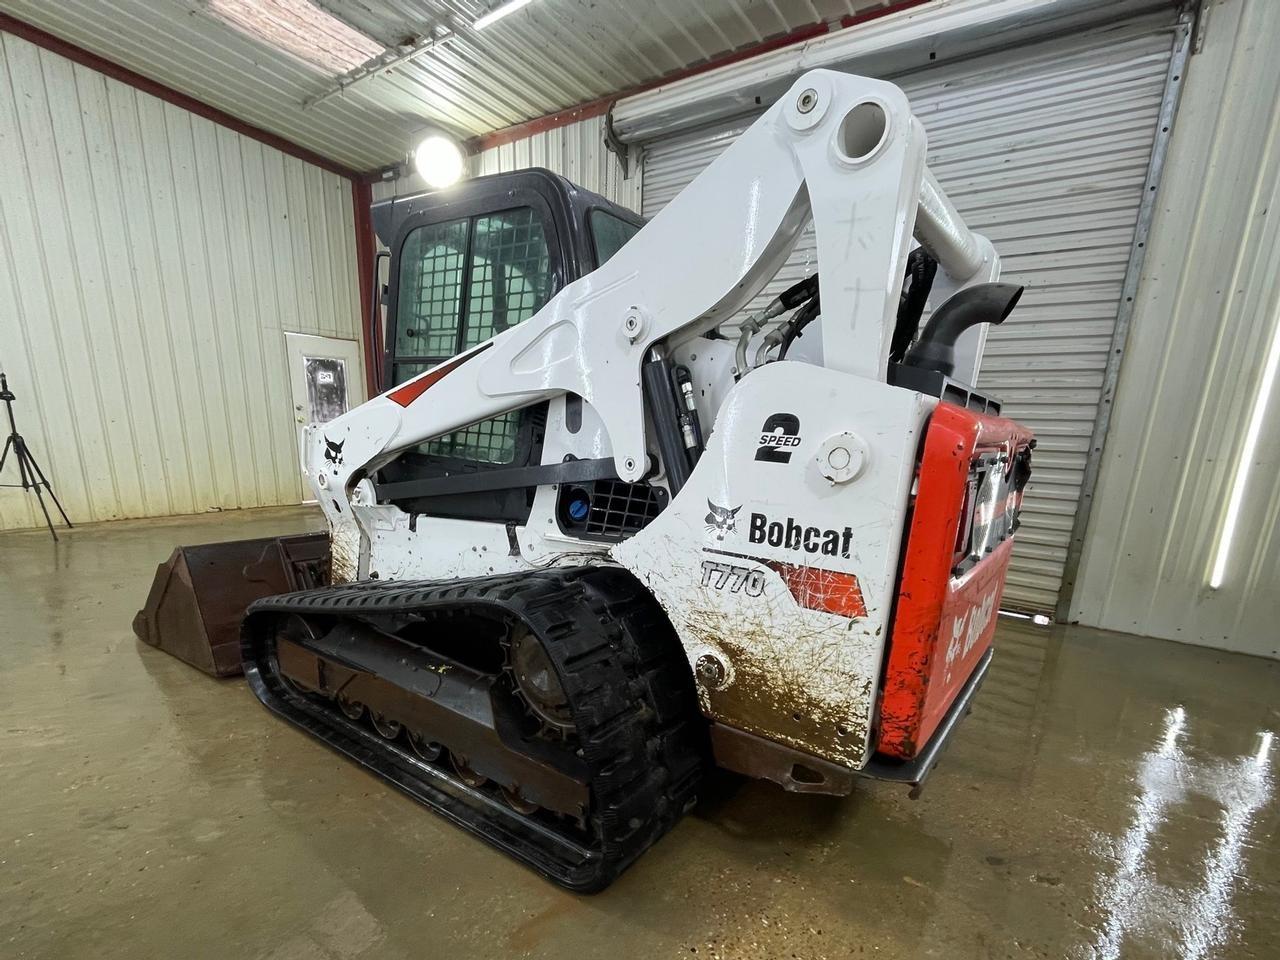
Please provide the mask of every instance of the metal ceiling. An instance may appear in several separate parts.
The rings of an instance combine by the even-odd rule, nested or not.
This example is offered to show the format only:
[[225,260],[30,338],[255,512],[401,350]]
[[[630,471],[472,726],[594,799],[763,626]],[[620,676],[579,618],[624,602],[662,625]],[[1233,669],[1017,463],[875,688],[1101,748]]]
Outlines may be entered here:
[[[320,7],[387,48],[376,74],[338,92],[337,86],[361,75],[359,71],[341,78],[232,27],[211,13],[208,0],[0,0],[1,11],[346,166],[366,171],[401,159],[427,126],[439,126],[461,137],[480,135],[640,85],[815,24],[832,23],[892,5],[891,0],[538,0],[477,33],[469,25],[492,5],[471,0],[312,0]],[[408,60],[401,59],[421,46],[426,48]]]

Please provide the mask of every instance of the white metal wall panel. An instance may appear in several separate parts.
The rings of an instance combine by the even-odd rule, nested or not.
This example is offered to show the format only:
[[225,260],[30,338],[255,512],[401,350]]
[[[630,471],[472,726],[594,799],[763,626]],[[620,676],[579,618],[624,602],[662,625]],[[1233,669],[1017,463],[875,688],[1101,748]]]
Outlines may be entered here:
[[[1014,318],[989,334],[979,386],[1004,400],[1007,413],[1031,426],[1040,439],[1005,602],[1020,608],[1052,612],[1057,598],[1103,379],[1172,50],[1172,30],[1162,21],[1047,43],[896,79],[929,133],[929,165],[970,225],[991,238],[1004,261],[1004,278],[1028,287]],[[644,214],[652,216],[747,127],[751,117],[648,144],[645,173]],[[763,296],[768,297],[816,268],[811,229]]]
[[1280,658],[1280,381],[1273,384],[1266,401],[1221,587],[1207,587],[1268,353],[1280,333],[1280,112],[1280,62],[1267,38],[1280,37],[1280,5],[1270,0],[1225,0],[1212,4],[1201,51],[1191,59],[1149,242],[1070,615],[1085,624]]
[[642,173],[634,162],[629,165],[630,178],[624,178],[619,158],[607,149],[604,142],[605,118],[600,115],[486,150],[472,158],[472,172],[479,175],[537,166],[546,167],[579,185],[633,210],[640,210]]
[[[13,37],[0,33],[0,361],[17,395],[18,424],[75,522],[299,502],[302,492],[285,364],[284,330],[359,339],[351,183]],[[0,529],[41,523],[31,495],[0,488]],[[6,464],[4,482],[14,482],[13,466]]]
[[[633,162],[630,166],[630,178],[624,178],[619,158],[604,147],[604,116],[597,116],[539,133],[488,149],[470,157],[469,172],[472,177],[534,167],[544,167],[564,176],[581,186],[637,212],[640,208],[642,173]],[[411,173],[398,179],[374,184],[372,190],[375,201],[426,190],[426,186],[417,175]]]

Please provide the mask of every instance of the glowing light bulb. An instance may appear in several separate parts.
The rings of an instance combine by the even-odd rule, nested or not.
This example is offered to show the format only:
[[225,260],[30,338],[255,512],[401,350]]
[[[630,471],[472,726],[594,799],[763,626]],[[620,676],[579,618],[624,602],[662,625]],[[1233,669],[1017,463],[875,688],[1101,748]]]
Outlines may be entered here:
[[431,135],[424,139],[414,151],[413,160],[415,169],[428,186],[438,189],[450,186],[460,179],[464,170],[464,160],[461,150],[455,142],[441,135]]

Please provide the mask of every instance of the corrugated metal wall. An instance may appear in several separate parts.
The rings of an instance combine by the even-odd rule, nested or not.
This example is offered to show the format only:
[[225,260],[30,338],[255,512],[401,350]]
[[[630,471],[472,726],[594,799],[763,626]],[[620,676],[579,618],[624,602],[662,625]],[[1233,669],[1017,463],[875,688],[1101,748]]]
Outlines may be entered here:
[[1071,614],[1086,624],[1275,657],[1280,656],[1280,383],[1273,385],[1252,463],[1223,584],[1216,592],[1207,583],[1266,356],[1280,322],[1280,67],[1274,48],[1280,33],[1280,5],[1272,0],[1220,0],[1208,4],[1203,49],[1191,58],[1146,259]]
[[[531,167],[544,167],[564,176],[579,185],[633,210],[640,211],[642,174],[632,162],[630,178],[623,178],[620,160],[604,146],[604,116],[598,116],[543,132],[486,150],[470,158],[469,172],[473,177]],[[373,200],[422,191],[426,186],[414,173],[397,180],[373,185]]]
[[[1107,364],[1173,46],[1172,15],[1135,19],[1103,30],[892,78],[904,89],[929,135],[929,165],[971,227],[991,238],[1002,258],[1004,279],[1027,285],[1027,292],[1009,322],[989,332],[979,385],[1005,402],[1005,412],[1035,429],[1039,442],[1005,597],[1008,606],[1052,613],[1057,600]],[[646,162],[644,214],[652,216],[736,138],[754,118],[748,117],[652,142]],[[816,269],[816,245],[811,227],[755,305]]]
[[604,142],[605,116],[597,116],[484,151],[472,159],[472,171],[478,175],[542,165],[581,186],[635,211],[640,211],[642,175],[634,162],[629,165],[630,177],[624,180],[619,159],[606,149]]
[[[17,396],[19,426],[75,522],[299,502],[302,494],[288,381],[283,330],[358,339],[359,314],[350,183],[4,33],[0,36],[0,361]],[[0,529],[40,524],[33,497],[19,490],[0,489]],[[15,482],[16,472],[6,464],[3,482]]]

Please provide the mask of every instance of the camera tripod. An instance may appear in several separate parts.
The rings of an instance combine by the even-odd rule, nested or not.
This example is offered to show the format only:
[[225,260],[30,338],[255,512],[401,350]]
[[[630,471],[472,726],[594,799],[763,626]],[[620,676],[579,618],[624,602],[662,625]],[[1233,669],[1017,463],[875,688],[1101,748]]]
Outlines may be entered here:
[[0,471],[2,471],[11,450],[17,462],[21,479],[21,484],[0,484],[0,487],[21,488],[35,493],[49,531],[54,540],[59,541],[55,531],[40,488],[47,492],[68,528],[73,527],[44,474],[22,437],[17,431],[13,409],[14,394],[9,388],[4,374],[0,372],[0,398],[6,405],[10,429],[10,433],[0,454]]

